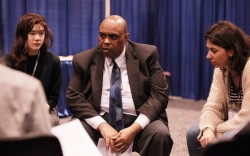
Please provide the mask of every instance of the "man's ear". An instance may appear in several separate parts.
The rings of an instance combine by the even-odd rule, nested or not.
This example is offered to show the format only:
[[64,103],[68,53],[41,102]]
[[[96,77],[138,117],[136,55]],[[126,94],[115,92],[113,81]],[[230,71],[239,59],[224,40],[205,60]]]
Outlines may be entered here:
[[126,40],[130,40],[129,39],[130,34],[128,33],[126,33],[125,36]]

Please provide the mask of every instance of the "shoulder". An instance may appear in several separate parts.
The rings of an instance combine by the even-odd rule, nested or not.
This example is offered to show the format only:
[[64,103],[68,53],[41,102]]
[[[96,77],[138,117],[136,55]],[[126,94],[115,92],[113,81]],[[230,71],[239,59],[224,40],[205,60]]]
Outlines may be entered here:
[[82,56],[86,57],[94,55],[98,52],[96,51],[100,51],[100,49],[97,45],[97,47],[93,47],[93,48],[82,51],[75,54],[74,57],[84,57]]
[[[0,81],[1,85],[7,85],[12,88],[21,88],[23,90],[28,90],[30,92],[34,92],[37,88],[41,87],[40,81],[39,80],[32,77],[31,76],[24,73],[10,68],[3,65],[0,65],[0,73],[5,73],[0,77]],[[28,83],[29,85],[26,84]]]
[[58,56],[54,53],[48,50],[49,51],[45,51],[44,54],[43,52],[41,56],[45,58],[46,59],[51,60],[55,62],[60,62],[60,60],[59,56]]
[[223,71],[219,68],[214,68],[214,75],[222,75],[223,73]]
[[50,51],[46,51],[42,52],[40,57],[42,58],[39,58],[39,62],[42,67],[49,67],[47,68],[58,70],[60,67],[61,69],[61,63],[60,59],[57,55]]
[[228,72],[227,71],[223,72],[220,68],[216,68],[214,69],[213,78],[213,82],[218,81],[219,86],[220,85],[225,84],[228,80]]
[[3,55],[0,59],[0,63],[1,62],[7,66],[14,69],[15,67],[15,61],[13,57],[9,54],[8,54],[4,56]]
[[248,71],[250,70],[250,59],[248,57],[248,61],[246,63],[245,67],[243,71],[244,73],[245,70]]
[[91,61],[96,55],[96,54],[101,52],[99,47],[98,46],[84,51],[82,51],[80,52],[75,54],[73,57],[73,61],[79,61],[77,60],[81,61],[79,60],[83,61],[82,60],[90,62],[88,61]]
[[243,82],[247,82],[243,80],[250,80],[249,77],[250,79],[250,59],[247,60],[249,61],[247,61],[243,71],[242,76]]
[[242,74],[243,78],[246,77],[250,77],[250,59],[247,60],[249,61],[247,61],[243,71],[243,76]]
[[129,41],[127,45],[127,56],[130,57],[135,58],[133,57],[137,58],[142,61],[145,61],[151,58],[153,59],[157,59],[158,57],[158,50],[156,46],[154,45],[139,43],[137,43]]
[[157,47],[154,45],[146,44],[142,43],[138,43],[130,41],[129,40],[128,45],[137,52],[142,52],[140,51],[146,52],[144,51],[149,52],[153,52],[157,51]]

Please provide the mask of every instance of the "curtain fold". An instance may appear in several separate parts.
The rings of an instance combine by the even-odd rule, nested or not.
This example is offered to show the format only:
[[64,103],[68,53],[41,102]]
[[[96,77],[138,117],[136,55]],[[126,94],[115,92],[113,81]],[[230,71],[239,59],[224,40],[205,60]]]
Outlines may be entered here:
[[246,0],[174,0],[119,0],[121,1],[111,0],[111,14],[117,14],[125,17],[128,23],[130,33],[130,37],[133,41],[147,43],[157,45],[159,50],[159,60],[164,70],[168,71],[172,74],[170,83],[171,89],[171,95],[178,96],[185,98],[196,99],[206,99],[209,91],[213,73],[213,69],[208,60],[206,60],[207,49],[204,37],[206,31],[210,25],[221,20],[229,20],[240,27],[249,34],[250,32],[250,20],[248,20],[250,1]]

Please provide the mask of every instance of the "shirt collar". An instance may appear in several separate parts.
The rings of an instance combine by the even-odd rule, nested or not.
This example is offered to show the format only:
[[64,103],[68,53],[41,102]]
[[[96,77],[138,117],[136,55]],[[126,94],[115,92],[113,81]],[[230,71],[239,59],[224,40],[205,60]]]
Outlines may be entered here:
[[[120,67],[121,62],[124,58],[125,60],[125,58],[126,44],[125,46],[124,44],[124,48],[122,52],[118,57],[114,59],[118,66]],[[105,57],[105,64],[109,66],[113,65],[112,64],[112,59],[108,57]]]

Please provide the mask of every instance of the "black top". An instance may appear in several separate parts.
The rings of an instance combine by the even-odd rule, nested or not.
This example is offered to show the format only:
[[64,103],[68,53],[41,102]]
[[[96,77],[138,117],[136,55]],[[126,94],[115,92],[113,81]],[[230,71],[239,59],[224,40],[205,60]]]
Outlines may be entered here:
[[[43,86],[46,96],[49,106],[50,104],[50,109],[54,108],[57,105],[60,94],[61,84],[61,75],[62,77],[61,69],[61,65],[60,60],[58,56],[49,51],[44,51],[40,53],[36,70],[34,74],[34,77],[40,80]],[[35,64],[37,58],[37,54],[36,56],[28,56],[26,67],[23,72],[25,72],[30,75],[32,75],[32,74]]]
[[233,105],[238,108],[240,110],[241,108],[243,97],[242,83],[241,79],[242,79],[240,75],[240,84],[238,89],[235,88],[231,76],[229,76],[229,92],[230,100],[231,104],[235,104]]

